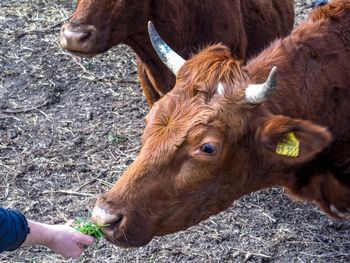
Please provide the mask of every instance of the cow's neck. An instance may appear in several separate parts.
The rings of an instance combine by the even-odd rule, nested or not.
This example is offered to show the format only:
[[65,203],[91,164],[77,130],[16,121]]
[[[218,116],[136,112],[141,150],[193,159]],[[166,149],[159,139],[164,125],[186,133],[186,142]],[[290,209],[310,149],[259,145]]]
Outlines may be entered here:
[[[250,187],[245,194],[273,187],[285,187],[289,188],[291,184],[293,184],[295,178],[293,169],[270,164],[264,164],[263,166],[259,167],[254,171],[249,171],[251,172],[248,184]],[[256,164],[251,162],[251,167]]]
[[[175,84],[175,76],[159,58],[154,49],[149,39],[148,32],[146,31],[140,31],[129,36],[125,42],[129,46],[134,50],[142,64],[141,66],[144,67],[145,72],[140,71],[140,64],[138,74],[142,76],[142,79],[147,79],[152,87],[151,86],[151,90],[153,87],[161,98],[163,96],[172,89]],[[166,42],[170,43],[171,47],[181,56],[187,60],[193,46],[198,46],[198,43],[187,43],[186,40],[176,39],[168,39],[168,35],[169,36],[173,35],[178,36],[182,34],[176,34],[176,32],[168,33],[159,32]]]
[[[278,40],[273,43],[256,57],[247,63],[247,69],[251,75],[254,82],[259,83],[263,83],[267,78],[269,73],[274,66],[277,66],[278,70],[278,82],[277,87],[270,101],[267,103],[272,113],[286,115],[295,118],[301,118],[316,121],[320,116],[323,111],[321,104],[317,104],[317,100],[309,100],[310,97],[314,98],[319,97],[320,90],[314,89],[308,89],[309,95],[305,96],[302,90],[306,88],[304,75],[300,75],[300,72],[306,72],[310,71],[308,63],[295,63],[295,56],[305,56],[304,58],[305,62],[308,58],[307,56],[309,52],[302,52],[300,47],[296,49],[288,45],[289,36],[285,40]],[[305,109],[311,108],[314,110],[307,112]],[[308,48],[306,45],[304,49]]]
[[152,87],[145,87],[148,89],[154,89],[158,94],[160,98],[166,93],[171,90],[175,82],[175,76],[166,67],[158,57],[153,48],[147,36],[146,32],[140,32],[129,37],[125,43],[133,49],[141,62],[137,62],[143,64],[138,66],[144,67],[142,71],[139,70],[138,74],[144,80],[148,82],[147,86],[154,86]]

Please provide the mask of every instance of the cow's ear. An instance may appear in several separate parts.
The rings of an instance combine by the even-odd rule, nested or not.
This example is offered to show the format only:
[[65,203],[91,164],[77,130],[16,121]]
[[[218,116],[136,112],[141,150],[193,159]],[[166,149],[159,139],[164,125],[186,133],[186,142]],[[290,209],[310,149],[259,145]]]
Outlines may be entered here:
[[326,128],[312,123],[312,122],[303,120],[295,119],[283,116],[274,116],[267,119],[257,131],[256,138],[261,144],[264,152],[272,157],[289,165],[300,164],[308,161],[315,157],[315,155],[325,149],[330,143],[332,139],[331,133]]

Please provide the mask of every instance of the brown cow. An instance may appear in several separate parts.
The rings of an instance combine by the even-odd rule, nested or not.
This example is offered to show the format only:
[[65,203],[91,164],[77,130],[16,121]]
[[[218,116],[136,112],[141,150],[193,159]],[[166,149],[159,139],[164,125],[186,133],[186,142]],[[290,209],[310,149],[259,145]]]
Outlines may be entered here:
[[147,21],[152,20],[159,29],[162,35],[180,55],[186,59],[193,53],[207,45],[221,42],[229,47],[233,53],[240,59],[245,59],[246,55],[250,56],[263,48],[275,38],[287,35],[293,27],[294,15],[294,0],[219,0],[175,0],[152,1],[148,0],[79,0],[75,11],[69,23],[65,24],[62,29],[60,42],[63,48],[81,55],[92,56],[106,51],[110,48],[121,43],[127,44],[136,52],[138,59],[138,75],[148,103],[150,106],[172,88],[175,82],[175,77],[164,65],[154,51],[148,37],[147,28]]
[[[155,104],[148,115],[139,155],[110,191],[102,195],[97,201],[92,217],[98,224],[110,224],[103,230],[107,238],[115,244],[123,246],[137,246],[144,245],[157,235],[163,235],[185,229],[229,207],[233,201],[248,193],[273,186],[282,186],[302,200],[312,201],[332,217],[347,219],[350,213],[350,5],[350,0],[338,0],[314,11],[309,18],[284,39],[277,40],[245,66],[235,59],[228,48],[220,44],[209,47],[186,62],[178,71],[176,87]],[[153,42],[158,46],[159,38]]]

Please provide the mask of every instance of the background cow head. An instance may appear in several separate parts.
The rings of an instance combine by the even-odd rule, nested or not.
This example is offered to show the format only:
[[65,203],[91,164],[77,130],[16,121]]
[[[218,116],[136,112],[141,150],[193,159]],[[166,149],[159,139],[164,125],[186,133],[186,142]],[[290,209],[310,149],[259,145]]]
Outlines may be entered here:
[[[113,243],[124,246],[138,246],[146,244],[154,235],[163,235],[187,228],[230,206],[234,200],[249,192],[274,185],[285,185],[290,178],[293,167],[309,160],[326,147],[330,140],[330,134],[326,129],[306,121],[291,118],[284,116],[274,116],[265,108],[263,102],[253,103],[247,101],[246,89],[252,82],[248,72],[231,55],[229,49],[217,44],[205,50],[185,63],[179,70],[175,88],[162,99],[154,105],[147,117],[147,125],[143,135],[141,151],[134,162],[110,191],[99,197],[92,218],[100,224],[108,224],[104,231],[108,239]],[[298,152],[295,156],[285,153],[276,153],[278,145],[287,146],[290,133],[299,141]]]
[[139,0],[78,0],[76,9],[69,23],[65,24],[62,28],[60,40],[62,47],[70,51],[78,53],[82,55],[92,56],[106,51],[110,48],[120,43],[125,43],[128,36],[142,31],[140,27],[145,24],[148,19],[148,15],[151,1],[147,0],[137,1]]

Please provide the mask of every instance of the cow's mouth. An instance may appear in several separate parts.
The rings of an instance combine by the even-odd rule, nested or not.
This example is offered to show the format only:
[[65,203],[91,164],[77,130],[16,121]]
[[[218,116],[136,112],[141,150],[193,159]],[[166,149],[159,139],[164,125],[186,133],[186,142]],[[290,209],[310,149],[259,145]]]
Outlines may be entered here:
[[153,224],[147,218],[143,216],[138,213],[134,213],[131,215],[123,209],[118,209],[118,210],[111,208],[111,204],[107,202],[105,196],[100,196],[97,201],[92,214],[92,220],[99,225],[103,225],[102,230],[107,240],[117,246],[126,248],[131,247],[139,247],[145,245],[150,242],[154,235],[153,228]]
[[115,245],[120,247],[127,248],[131,247],[132,246],[128,245],[128,239],[126,235],[124,234],[120,235],[120,237],[117,237],[117,235],[115,231],[115,227],[111,226],[105,226],[107,227],[103,227],[102,230],[107,240]]
[[128,229],[126,228],[114,225],[110,225],[110,226],[103,227],[102,230],[104,234],[106,239],[113,244],[119,247],[126,248],[136,247],[140,247],[145,245],[149,243],[153,237],[154,236],[148,237],[147,237],[140,232],[141,233],[137,233],[133,231],[128,231]]

